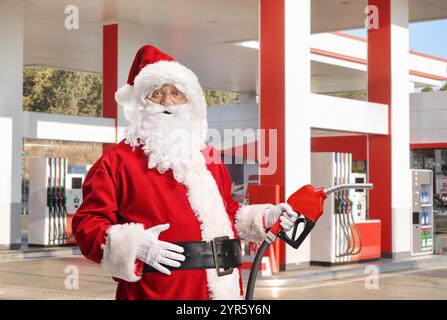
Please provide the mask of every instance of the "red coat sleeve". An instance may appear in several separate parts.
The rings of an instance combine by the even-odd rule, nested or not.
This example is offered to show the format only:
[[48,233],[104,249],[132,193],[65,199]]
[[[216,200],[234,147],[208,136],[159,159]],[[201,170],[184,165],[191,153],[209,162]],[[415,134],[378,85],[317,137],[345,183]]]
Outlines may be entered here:
[[118,224],[118,212],[120,197],[119,177],[120,173],[118,156],[112,148],[95,163],[89,171],[82,187],[83,201],[73,218],[73,233],[83,255],[94,262],[99,263],[116,278],[131,282],[140,281],[143,263],[137,259],[137,250],[146,235],[142,223],[130,223]]
[[143,224],[137,223],[118,224],[119,184],[119,162],[113,149],[99,159],[89,171],[83,185],[83,201],[73,218],[73,229],[75,238],[83,255],[94,262],[99,263],[116,278],[131,282],[140,281],[143,263],[137,259],[138,246],[146,235]]
[[73,229],[75,238],[83,255],[96,263],[100,263],[102,259],[102,250],[101,246],[105,243],[107,229],[112,225],[117,223],[117,190],[112,168],[109,162],[103,155],[90,169],[85,179],[82,187],[83,201],[73,218]]

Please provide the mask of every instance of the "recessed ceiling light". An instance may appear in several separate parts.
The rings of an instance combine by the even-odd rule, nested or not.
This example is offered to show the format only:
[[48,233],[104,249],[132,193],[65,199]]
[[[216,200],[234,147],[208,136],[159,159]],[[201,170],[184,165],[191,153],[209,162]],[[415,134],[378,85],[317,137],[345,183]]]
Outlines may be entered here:
[[225,43],[229,43],[238,46],[240,46],[253,49],[258,49],[259,51],[259,41],[257,40],[244,40],[246,41],[241,41],[227,42]]

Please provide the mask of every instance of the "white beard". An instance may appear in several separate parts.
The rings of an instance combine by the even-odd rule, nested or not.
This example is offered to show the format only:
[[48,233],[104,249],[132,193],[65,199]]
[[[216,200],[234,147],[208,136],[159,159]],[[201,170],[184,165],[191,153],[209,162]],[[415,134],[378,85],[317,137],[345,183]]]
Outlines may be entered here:
[[[167,169],[172,169],[174,178],[180,183],[184,183],[186,171],[194,166],[203,165],[205,160],[201,152],[203,145],[202,137],[203,135],[203,122],[199,120],[194,120],[193,106],[189,104],[167,106],[167,107],[145,100],[145,107],[139,107],[136,116],[130,121],[129,125],[125,130],[126,143],[134,147],[142,143],[142,148],[148,159],[148,169],[156,168],[160,173],[164,173]],[[172,114],[165,114],[164,111],[170,112]]]

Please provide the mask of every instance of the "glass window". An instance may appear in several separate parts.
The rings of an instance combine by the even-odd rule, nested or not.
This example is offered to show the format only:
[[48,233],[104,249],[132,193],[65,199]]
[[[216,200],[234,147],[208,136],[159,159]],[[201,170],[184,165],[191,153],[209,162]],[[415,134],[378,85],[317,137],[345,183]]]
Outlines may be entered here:
[[433,199],[435,216],[439,215],[439,213],[447,213],[447,149],[418,149],[411,151],[412,159],[411,164],[411,168],[416,169],[428,169],[433,170],[433,193],[434,191]]

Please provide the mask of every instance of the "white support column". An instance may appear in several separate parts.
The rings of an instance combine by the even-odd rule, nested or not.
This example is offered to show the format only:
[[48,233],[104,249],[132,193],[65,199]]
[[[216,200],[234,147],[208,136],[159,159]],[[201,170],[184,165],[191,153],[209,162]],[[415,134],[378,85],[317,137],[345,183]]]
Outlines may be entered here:
[[392,209],[392,249],[393,255],[402,253],[406,254],[410,252],[411,248],[410,238],[411,226],[411,193],[410,154],[409,146],[410,142],[410,111],[408,86],[404,85],[409,82],[409,33],[408,29],[409,13],[409,7],[408,0],[390,0],[391,28],[391,131],[391,145]]
[[[310,175],[311,169],[310,165],[311,153],[310,144],[311,140],[309,123],[306,117],[307,110],[310,106],[310,34],[311,0],[285,0],[285,117],[285,199],[305,184],[310,183],[311,179]],[[293,268],[293,264],[310,261],[310,235],[298,250],[286,245],[286,269]]]
[[[140,38],[141,29],[138,25],[125,22],[118,22],[118,88],[127,83],[128,75],[131,66],[136,53],[141,46],[147,43],[141,43]],[[117,122],[118,136],[117,143],[124,139],[123,132],[128,123],[124,116],[123,109],[118,105]]]
[[22,2],[9,2],[1,1],[0,6],[0,40],[1,46],[0,55],[0,134],[2,138],[0,149],[2,153],[0,160],[0,166],[2,170],[2,176],[0,180],[0,248],[10,248],[15,249],[19,247],[21,242],[21,232],[20,223],[22,164],[22,136],[24,128],[24,122],[22,117],[23,83],[23,27],[24,11]]

